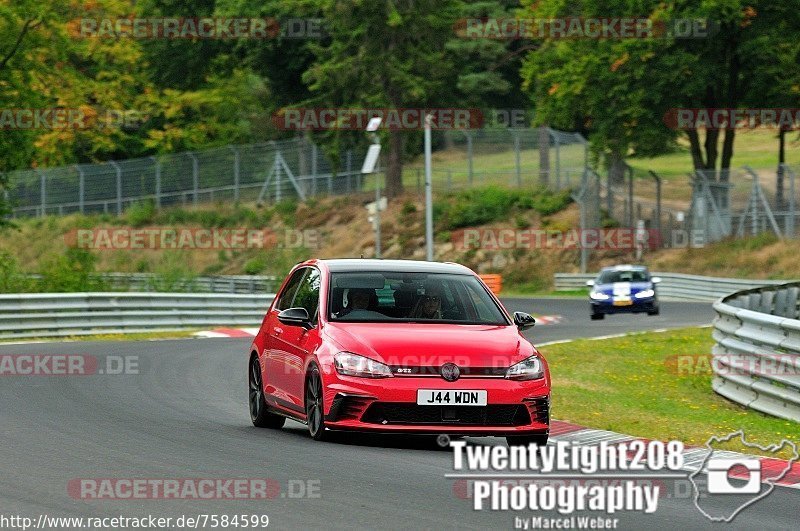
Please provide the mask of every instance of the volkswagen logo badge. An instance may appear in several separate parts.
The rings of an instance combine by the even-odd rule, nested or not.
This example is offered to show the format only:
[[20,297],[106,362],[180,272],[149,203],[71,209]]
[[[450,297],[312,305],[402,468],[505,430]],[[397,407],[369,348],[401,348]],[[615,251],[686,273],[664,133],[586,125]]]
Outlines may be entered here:
[[447,363],[442,366],[440,371],[441,375],[446,381],[453,382],[459,379],[460,375],[460,369],[456,364],[452,363]]

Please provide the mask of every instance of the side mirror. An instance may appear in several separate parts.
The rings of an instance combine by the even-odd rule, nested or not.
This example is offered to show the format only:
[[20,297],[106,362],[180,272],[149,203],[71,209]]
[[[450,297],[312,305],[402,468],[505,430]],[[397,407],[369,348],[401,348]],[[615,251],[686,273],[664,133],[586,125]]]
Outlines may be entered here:
[[291,308],[281,311],[278,315],[278,320],[285,325],[294,326],[299,326],[308,329],[313,328],[310,317],[306,309],[301,307],[297,307],[295,308]]
[[662,282],[662,278],[660,277],[653,277],[652,276],[651,281],[654,284],[658,284]]
[[514,312],[513,316],[514,324],[518,327],[520,331],[525,330],[531,328],[535,325],[535,321],[534,317],[527,313],[523,312]]
[[586,286],[591,287],[593,287],[595,285],[595,281],[593,280],[590,280],[586,281]]

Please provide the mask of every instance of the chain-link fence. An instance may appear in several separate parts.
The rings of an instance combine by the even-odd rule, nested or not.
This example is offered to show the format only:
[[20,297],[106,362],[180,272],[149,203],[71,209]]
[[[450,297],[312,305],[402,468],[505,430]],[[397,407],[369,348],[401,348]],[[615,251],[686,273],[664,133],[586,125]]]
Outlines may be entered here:
[[[367,180],[360,172],[364,155],[362,151],[350,150],[340,153],[335,163],[320,147],[303,137],[279,142],[232,146],[153,157],[11,172],[8,195],[15,216],[34,216],[100,212],[120,214],[131,204],[147,200],[153,201],[157,207],[194,204],[219,200],[244,200],[275,201],[291,197],[302,200],[315,195],[340,195],[364,190],[367,181],[374,188],[374,178]],[[568,188],[578,183],[586,161],[586,142],[580,135],[547,129],[492,129],[445,132],[443,149],[436,152],[433,175],[434,189],[441,191],[459,187],[492,184],[519,186],[541,183],[558,188]],[[406,188],[422,190],[423,173],[419,165],[408,164],[403,177]]]
[[782,164],[774,171],[752,169],[748,166],[726,171],[726,175],[721,175],[719,171],[696,171],[692,177],[693,188],[692,201],[689,210],[691,229],[702,233],[704,241],[712,242],[729,236],[740,237],[768,232],[780,238],[794,238],[797,232],[797,206],[800,202],[797,178],[800,168]]
[[[444,133],[443,148],[433,154],[432,184],[434,190],[444,191],[473,186],[495,185],[514,186],[542,185],[557,189],[580,187],[582,173],[587,164],[588,148],[586,140],[579,133],[569,133],[546,128],[513,129],[508,128],[478,130],[448,131]],[[407,166],[404,178],[405,183],[421,193],[424,183],[424,169],[420,163]]]
[[286,141],[224,147],[200,151],[96,164],[81,164],[72,166],[11,172],[7,196],[12,205],[15,216],[100,212],[120,214],[133,203],[150,200],[159,206],[195,204],[218,200],[279,200],[289,197],[305,198],[319,194],[342,194],[361,189],[362,179],[360,172],[362,156],[350,150],[341,155],[341,168],[335,172],[330,160],[318,146],[301,138]]

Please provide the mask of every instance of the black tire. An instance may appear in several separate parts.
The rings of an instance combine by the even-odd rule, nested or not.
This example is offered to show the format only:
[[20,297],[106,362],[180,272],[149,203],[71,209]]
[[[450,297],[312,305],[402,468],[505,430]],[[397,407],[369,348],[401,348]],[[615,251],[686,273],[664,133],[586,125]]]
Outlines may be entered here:
[[656,316],[660,314],[660,308],[654,308],[656,309],[647,312],[647,315],[652,316]]
[[270,412],[264,398],[261,369],[258,357],[254,355],[251,359],[249,366],[248,385],[249,392],[248,397],[250,416],[253,425],[260,428],[281,429],[285,423],[285,417]]
[[509,446],[528,446],[531,444],[542,447],[547,445],[549,434],[535,434],[532,435],[507,436],[506,441]]
[[603,320],[605,317],[605,315],[601,313],[592,313],[591,316],[591,320]]
[[312,439],[320,441],[329,439],[330,434],[325,430],[323,392],[322,379],[318,367],[313,364],[310,368],[306,377],[305,394],[305,404],[306,416],[309,433]]

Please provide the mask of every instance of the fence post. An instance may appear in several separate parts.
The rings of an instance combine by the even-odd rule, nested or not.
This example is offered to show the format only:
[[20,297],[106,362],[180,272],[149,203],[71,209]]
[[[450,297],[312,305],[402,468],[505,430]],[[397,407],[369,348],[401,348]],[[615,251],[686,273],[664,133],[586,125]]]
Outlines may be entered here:
[[560,139],[554,136],[555,154],[555,168],[557,188],[560,189],[561,187],[560,156]]
[[234,201],[238,202],[240,198],[240,154],[238,150],[235,146],[229,146],[229,149],[233,151],[234,155]]
[[155,198],[155,205],[158,210],[162,209],[161,208],[161,165],[160,161],[157,157],[153,156],[151,158],[153,161],[155,168],[155,188],[154,192]]
[[634,184],[633,179],[634,179],[633,170],[629,165],[627,168],[629,181],[628,200],[629,207],[628,210],[628,226],[633,229],[634,225],[634,221],[633,219],[634,215],[633,208],[634,203],[633,198],[633,188]]
[[116,210],[118,216],[122,214],[122,187],[121,168],[117,162],[113,161],[108,162],[115,168],[116,172]]
[[38,169],[33,170],[39,175],[40,179],[40,217],[44,217],[46,209],[46,178],[44,172]]
[[317,149],[318,149],[316,144],[312,142],[311,156],[312,160],[311,161],[312,185],[312,195],[316,195],[317,167],[317,155],[318,157]]
[[187,154],[192,160],[192,168],[193,190],[193,205],[197,205],[198,201],[199,189],[199,167],[197,158],[193,152],[187,152]]
[[82,215],[85,211],[85,182],[84,173],[80,165],[74,165],[79,175],[79,210]]
[[473,143],[472,132],[469,130],[465,131],[467,143],[467,153],[468,175],[468,179],[470,186],[473,182]]
[[[7,187],[6,186],[3,190],[3,194],[5,203],[8,205],[10,204],[10,195],[9,191]],[[5,178],[8,174],[0,172],[0,176],[1,175]],[[15,218],[15,213],[13,209],[11,212],[11,216]]]
[[515,167],[517,186],[521,186],[521,163],[520,156],[521,158],[520,147],[520,140],[518,132],[514,131],[513,133],[514,137],[515,155]]
[[795,173],[790,168],[786,167],[786,173],[788,173],[790,180],[790,189],[789,208],[788,225],[785,230],[787,238],[794,238],[795,226],[796,215],[795,210],[796,206],[795,191]]
[[[352,177],[352,150],[348,150],[346,153],[346,169],[348,184]],[[356,177],[356,188],[359,192],[362,189],[361,174],[359,173]],[[315,189],[316,191],[316,184]]]
[[656,226],[654,227],[661,235],[661,199],[662,181],[659,175],[650,169],[649,174],[654,178],[656,185],[656,211],[655,209]]
[[550,132],[549,128],[543,125],[538,128],[538,134],[537,145],[539,153],[539,184],[546,187],[550,185]]

